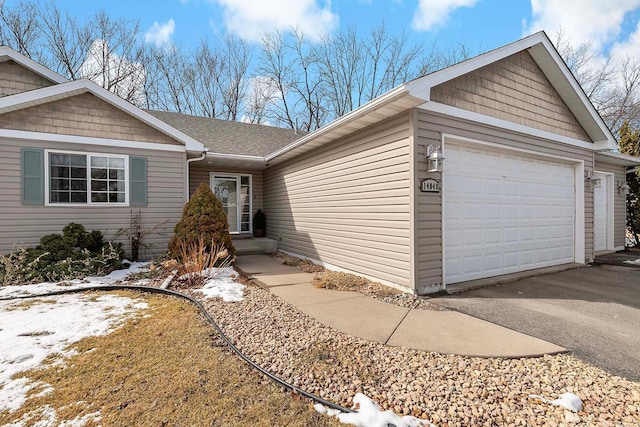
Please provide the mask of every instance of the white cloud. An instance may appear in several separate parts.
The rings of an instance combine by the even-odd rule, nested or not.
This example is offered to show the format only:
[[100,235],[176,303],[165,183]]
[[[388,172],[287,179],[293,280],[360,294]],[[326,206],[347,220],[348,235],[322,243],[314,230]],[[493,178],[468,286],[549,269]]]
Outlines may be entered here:
[[414,14],[412,24],[412,29],[419,31],[431,31],[441,27],[445,26],[450,14],[460,7],[472,7],[476,4],[478,0],[419,0],[418,7]]
[[166,23],[162,25],[155,21],[153,24],[145,34],[145,42],[155,44],[157,48],[165,45],[169,42],[175,30],[175,23],[173,19],[169,19]]
[[551,38],[561,29],[566,40],[575,46],[585,42],[591,41],[595,49],[601,49],[616,39],[620,34],[623,21],[625,14],[640,7],[640,0],[531,0],[532,14],[532,20],[529,25],[525,25],[525,35],[544,30]]
[[629,57],[634,57],[638,58],[640,51],[640,22],[638,22],[635,30],[626,40],[615,43],[612,47],[610,52],[610,56],[615,59],[623,59]]
[[324,6],[320,6],[316,0],[212,0],[223,8],[225,23],[228,30],[250,40],[259,40],[261,34],[275,30],[286,30],[292,28],[300,29],[308,37],[313,40],[317,40],[325,34],[330,32],[338,26],[338,16],[330,11],[330,0]]

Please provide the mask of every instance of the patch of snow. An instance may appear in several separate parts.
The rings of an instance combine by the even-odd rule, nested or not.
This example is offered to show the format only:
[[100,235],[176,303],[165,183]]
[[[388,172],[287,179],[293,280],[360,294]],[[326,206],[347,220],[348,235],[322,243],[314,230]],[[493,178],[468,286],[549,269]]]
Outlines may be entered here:
[[636,265],[640,265],[640,259],[635,259],[637,260],[625,260],[624,263],[629,264]]
[[317,412],[330,416],[335,416],[340,422],[353,425],[359,427],[386,427],[390,425],[397,427],[421,427],[423,426],[436,427],[428,421],[411,416],[405,416],[401,417],[389,410],[382,411],[379,405],[362,393],[358,393],[353,397],[354,406],[353,410],[357,408],[357,412],[349,413],[345,413],[327,408],[320,404],[313,405]]
[[553,400],[549,400],[541,396],[537,395],[529,395],[530,398],[535,398],[540,400],[545,403],[551,404],[551,405],[563,407],[571,411],[576,412],[582,411],[583,407],[583,403],[581,399],[576,395],[572,393],[566,392],[561,395],[558,399]]
[[208,279],[199,291],[205,295],[205,297],[216,298],[221,298],[226,302],[238,302],[243,300],[243,293],[245,286],[239,283],[234,280],[237,274],[232,267],[228,267],[224,268],[207,270],[205,274],[212,278]]
[[131,274],[147,271],[147,263],[135,262],[137,263],[131,263],[129,269],[116,270],[108,275],[99,277],[87,277],[84,279],[77,279],[69,281],[57,282],[45,282],[34,284],[10,286],[0,287],[0,298],[24,296],[27,295],[35,295],[58,291],[78,289],[89,287],[104,285],[112,285],[119,281],[124,279]]
[[74,353],[64,349],[88,336],[105,335],[117,328],[124,320],[131,317],[139,310],[147,307],[146,303],[130,298],[113,295],[93,295],[71,294],[52,297],[40,297],[26,302],[22,300],[0,301],[0,397],[0,411],[6,410],[15,411],[25,402],[27,393],[35,387],[41,385],[46,392],[48,385],[34,383],[20,376],[19,373],[37,367],[50,355],[58,353],[63,357],[68,357]]

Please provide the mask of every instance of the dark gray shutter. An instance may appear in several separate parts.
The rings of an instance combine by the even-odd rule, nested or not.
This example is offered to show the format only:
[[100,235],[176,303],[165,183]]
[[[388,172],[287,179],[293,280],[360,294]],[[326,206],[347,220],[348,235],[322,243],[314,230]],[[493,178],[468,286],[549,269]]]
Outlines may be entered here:
[[147,206],[147,159],[143,157],[136,157],[130,156],[129,180],[130,190],[129,198],[131,206]]
[[44,205],[44,150],[33,148],[21,148],[21,201],[23,205]]

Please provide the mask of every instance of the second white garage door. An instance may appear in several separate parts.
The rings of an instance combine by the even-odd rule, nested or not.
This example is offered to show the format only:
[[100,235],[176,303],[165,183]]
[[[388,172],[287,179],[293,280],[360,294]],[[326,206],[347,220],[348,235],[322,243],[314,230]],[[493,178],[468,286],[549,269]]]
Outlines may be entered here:
[[443,187],[444,197],[444,278],[446,284],[454,283],[526,270],[574,262],[575,204],[575,174],[573,165],[514,153],[461,144],[447,143],[444,150],[445,162]]

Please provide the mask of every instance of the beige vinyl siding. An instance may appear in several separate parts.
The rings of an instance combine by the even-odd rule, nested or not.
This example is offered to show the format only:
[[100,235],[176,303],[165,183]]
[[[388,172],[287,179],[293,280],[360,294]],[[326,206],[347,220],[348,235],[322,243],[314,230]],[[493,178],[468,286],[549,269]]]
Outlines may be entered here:
[[264,173],[264,209],[268,219],[267,237],[278,240],[280,249],[315,259],[348,270],[411,289],[410,239],[410,170],[409,113],[404,113],[350,136],[343,138],[286,162],[267,168]]
[[202,182],[203,182],[210,186],[210,172],[216,172],[246,175],[251,175],[252,179],[252,216],[259,209],[263,209],[263,172],[261,171],[238,169],[230,169],[220,168],[203,165],[204,162],[194,162],[190,164],[189,187],[189,192],[190,196]]
[[[141,249],[141,257],[148,257],[157,255],[164,251],[171,236],[173,228],[180,218],[183,206],[185,154],[177,152],[131,149],[61,143],[49,143],[45,146],[42,142],[0,139],[0,231],[0,253],[10,252],[13,244],[36,245],[42,235],[61,232],[63,227],[70,222],[80,223],[90,230],[101,230],[107,239],[112,239],[120,228],[130,228],[131,212],[141,211],[141,229],[151,228],[162,220],[168,221],[143,238],[143,243],[152,246]],[[87,206],[21,206],[21,147],[28,147],[79,152],[90,152],[128,155],[145,157],[147,161],[148,205],[143,207]],[[118,240],[124,242],[129,252],[127,238],[123,236]]]
[[614,173],[614,248],[621,248],[625,246],[626,222],[626,197],[623,193],[619,193],[617,189],[617,182],[621,181],[626,183],[626,168],[623,166],[608,164],[598,160],[596,160],[595,170],[603,172]]
[[[583,161],[585,171],[593,169],[593,154],[591,150],[512,132],[489,126],[474,123],[458,118],[418,110],[418,116],[415,143],[418,175],[421,180],[428,177],[442,179],[438,174],[426,174],[426,158],[418,153],[424,153],[425,146],[430,144],[441,146],[442,133],[531,151]],[[442,283],[442,245],[441,198],[440,194],[428,194],[420,193],[417,198],[418,240],[416,249],[417,263],[417,290]],[[593,258],[593,189],[585,183],[585,262]],[[444,154],[445,160],[444,165],[446,169],[446,146]]]
[[591,141],[586,133],[572,113],[527,51],[522,51],[504,59],[490,64],[475,71],[438,85],[431,90],[431,100],[437,102],[527,126],[586,141]]
[[53,85],[54,83],[34,72],[11,60],[0,62],[0,97],[21,93]]
[[37,132],[123,140],[178,145],[183,144],[164,134],[106,102],[89,93],[85,93],[60,100],[25,108],[0,115],[0,128]]

